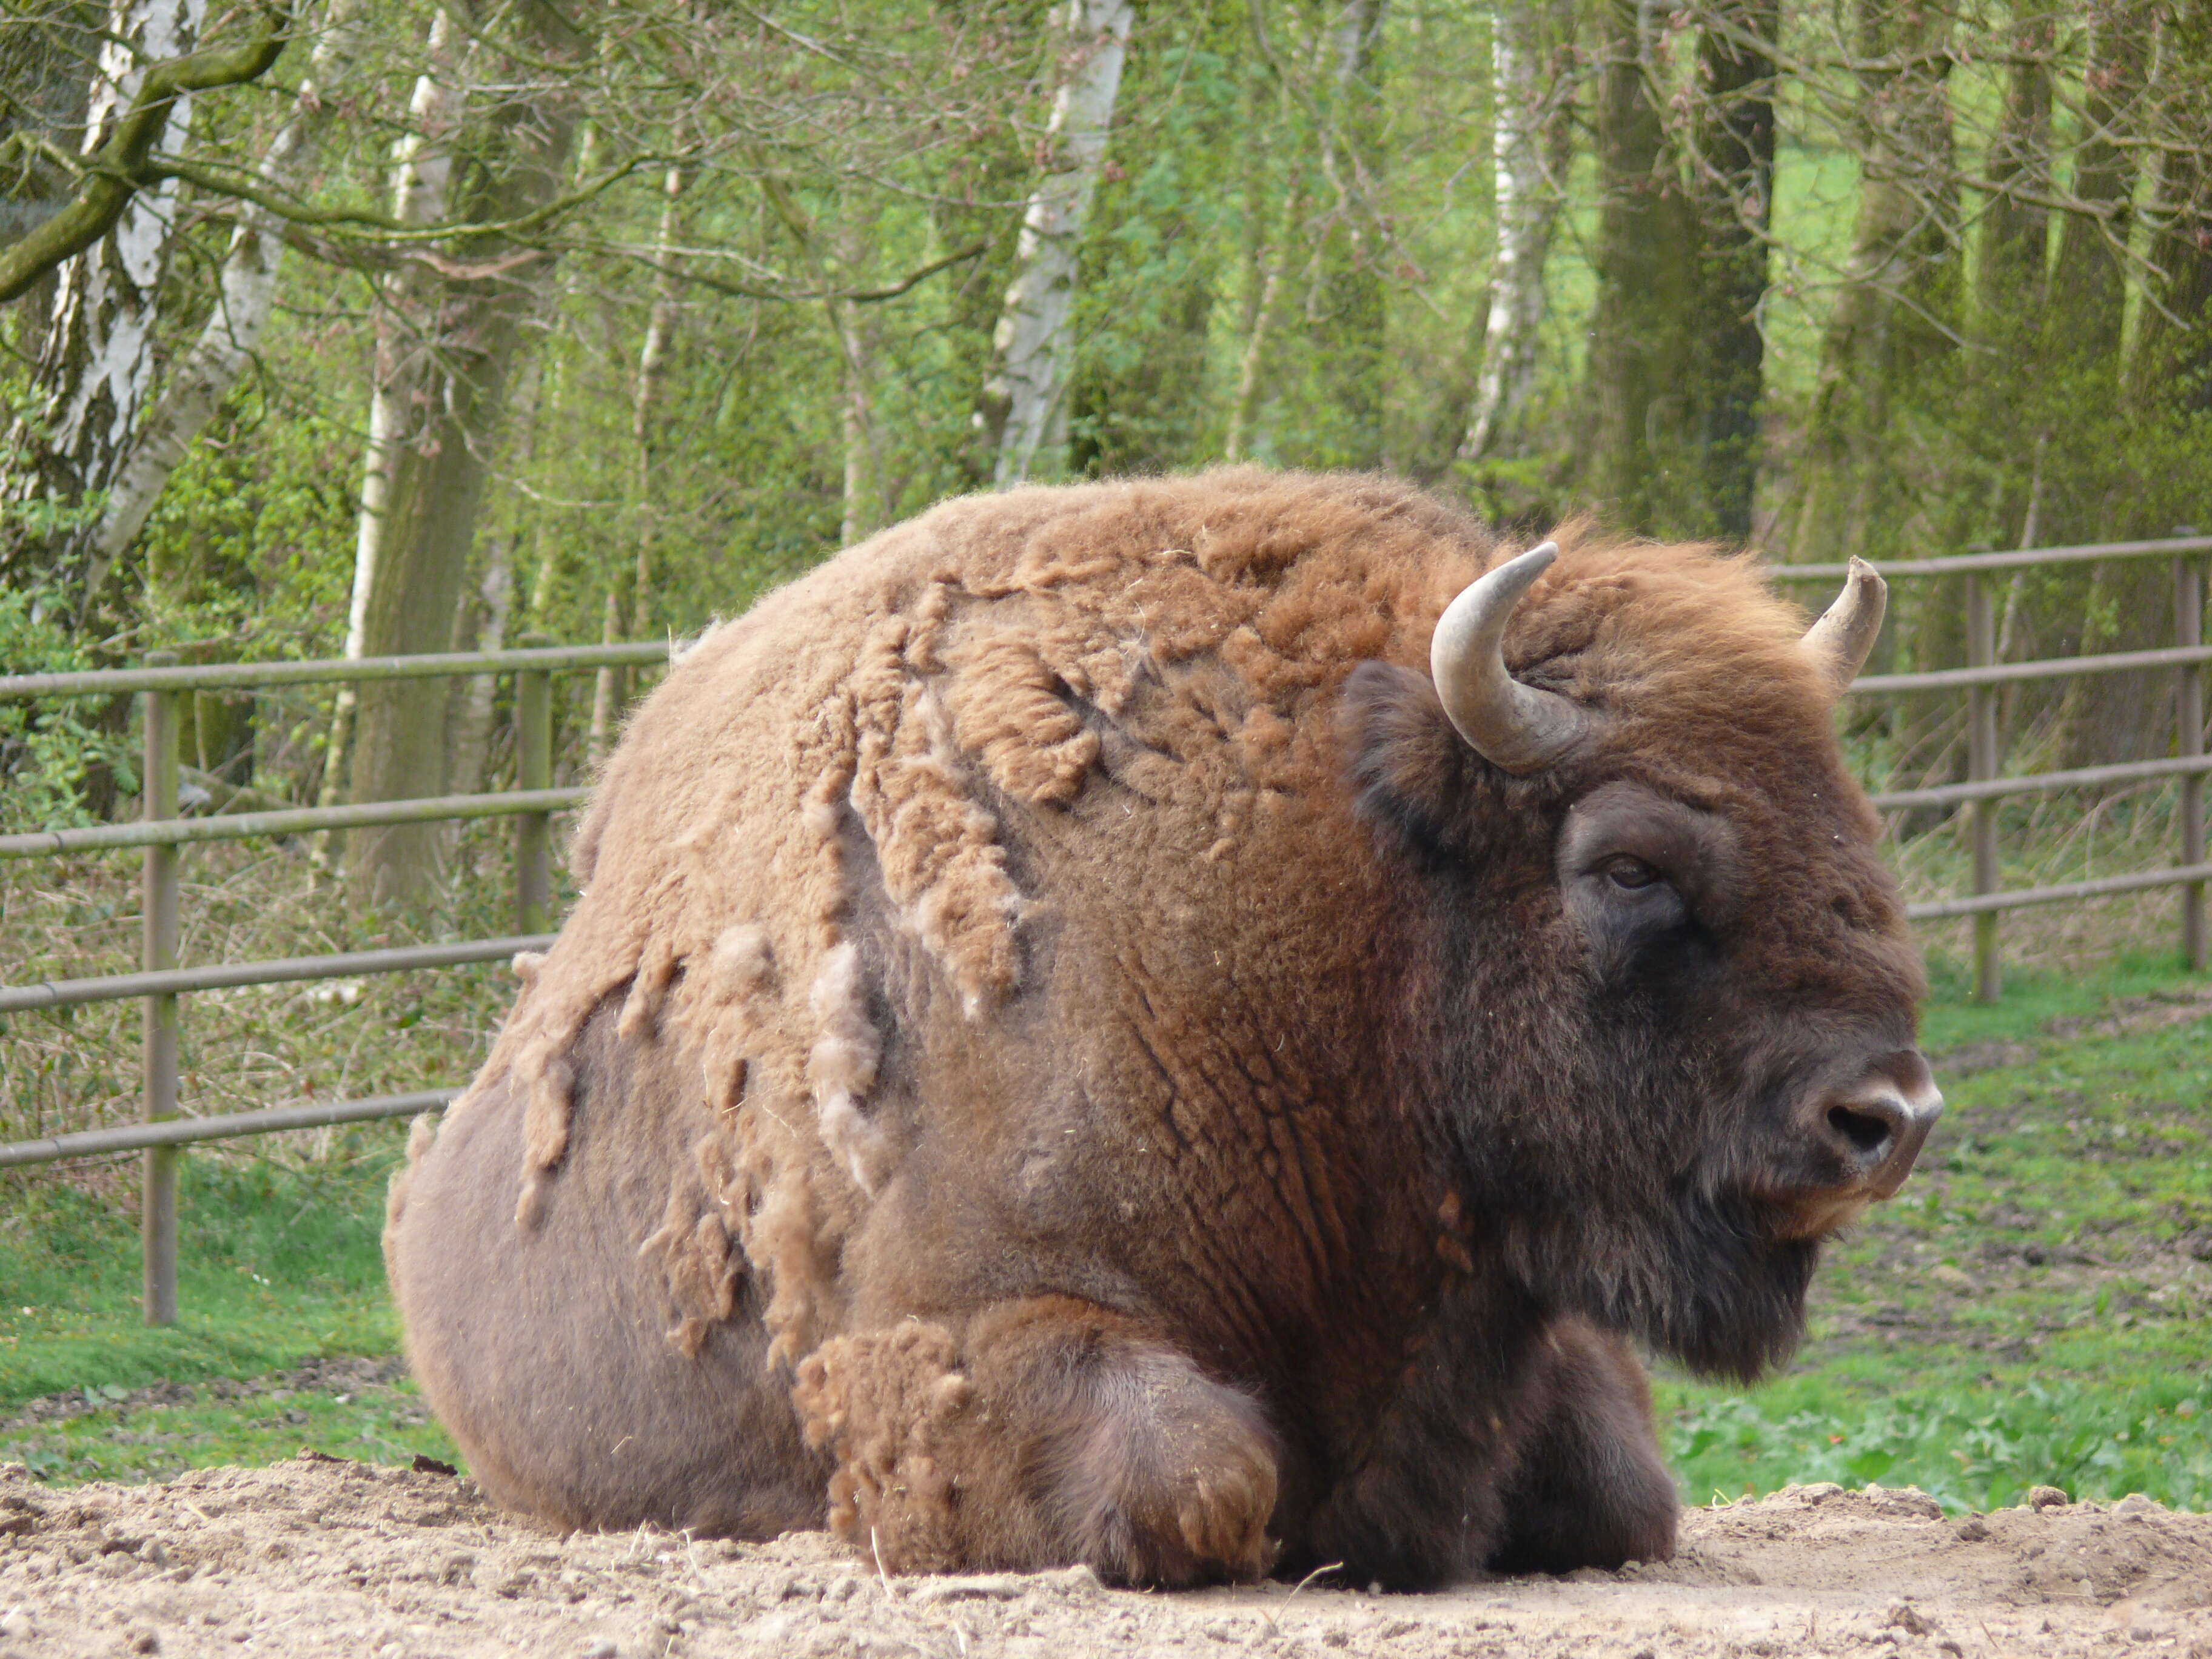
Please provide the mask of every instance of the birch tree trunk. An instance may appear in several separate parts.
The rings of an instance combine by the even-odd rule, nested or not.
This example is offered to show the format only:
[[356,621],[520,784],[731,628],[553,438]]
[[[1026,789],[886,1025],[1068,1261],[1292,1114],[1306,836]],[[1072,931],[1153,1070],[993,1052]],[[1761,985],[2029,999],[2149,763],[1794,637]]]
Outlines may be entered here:
[[[471,676],[456,702],[448,786],[453,793],[471,793],[483,789],[491,747],[491,736],[496,699],[496,677],[491,674]],[[485,653],[504,649],[512,608],[514,535],[489,537],[484,571],[476,591],[480,618],[473,648]],[[459,824],[441,825],[449,843],[459,836]]]
[[1493,21],[1493,188],[1498,239],[1476,388],[1458,455],[1463,461],[1525,453],[1524,411],[1535,379],[1545,306],[1544,272],[1563,195],[1562,180],[1553,168],[1572,106],[1562,86],[1559,56],[1571,42],[1572,0],[1547,5],[1502,0]]
[[1252,272],[1255,289],[1224,436],[1224,459],[1232,464],[1249,460],[1252,437],[1261,398],[1264,369],[1292,240],[1305,204],[1302,189],[1286,180],[1278,219],[1265,239]]
[[678,236],[679,207],[688,179],[682,167],[673,165],[665,170],[656,248],[658,267],[634,384],[631,417],[633,447],[635,555],[630,611],[630,636],[647,638],[653,624],[654,546],[659,531],[654,487],[661,392],[678,319],[675,276],[672,274]]
[[[382,376],[362,515],[367,558],[357,558],[355,602],[357,651],[363,655],[416,653],[451,649],[459,626],[476,523],[506,407],[509,375],[526,319],[538,303],[550,272],[550,255],[493,235],[462,240],[428,289],[435,330],[409,343],[410,362]],[[583,40],[548,0],[526,0],[505,16],[517,50],[501,67],[499,100],[471,143],[469,199],[453,201],[451,211],[468,222],[495,222],[521,216],[552,200],[566,175],[580,117],[579,94],[558,65],[582,51]],[[424,680],[375,682],[360,696],[351,773],[353,798],[366,802],[441,793],[446,783],[447,683]],[[435,825],[407,825],[358,832],[353,850],[349,887],[359,906],[405,905],[422,898],[434,877],[440,840]],[[425,396],[414,408],[381,407],[390,390],[419,384]]]
[[[35,379],[42,407],[29,443],[36,461],[13,482],[9,493],[18,500],[44,495],[72,510],[38,546],[9,551],[9,578],[35,591],[34,613],[77,615],[85,610],[85,580],[94,565],[98,503],[114,485],[128,456],[155,374],[159,295],[170,260],[176,186],[168,181],[135,193],[106,238],[60,268]],[[179,58],[193,50],[204,19],[205,0],[118,0],[107,15],[108,33],[88,99],[82,154],[99,149],[110,123],[130,107],[143,75],[137,64]],[[171,106],[156,149],[173,152],[182,146],[190,128],[190,100],[182,96]]]
[[[236,227],[219,276],[216,307],[192,346],[168,372],[161,397],[146,417],[95,530],[80,614],[94,602],[114,566],[136,537],[178,465],[211,419],[255,352],[270,313],[284,246],[277,220],[264,209],[240,200]],[[260,183],[278,191],[296,192],[331,117],[332,90],[356,54],[363,0],[340,0],[333,6],[291,112],[256,169]]]
[[[380,287],[366,447],[343,658],[356,661],[365,654],[369,605],[387,537],[388,509],[401,436],[425,367],[410,336],[427,325],[421,294],[431,274],[419,264],[394,274]],[[433,15],[426,41],[427,64],[411,94],[407,135],[396,149],[392,211],[407,226],[434,222],[446,216],[453,158],[448,149],[460,101],[454,83],[452,20],[442,7]],[[356,687],[348,683],[336,695],[318,805],[335,805],[343,795],[358,697]],[[339,842],[333,836],[319,846],[319,860],[330,863]]]
[[852,546],[882,527],[889,514],[884,494],[881,434],[875,413],[875,351],[872,329],[858,307],[848,301],[829,301],[832,325],[839,342],[843,385],[839,410],[843,453],[843,513],[841,526],[841,545]]
[[997,364],[986,400],[1005,410],[994,468],[994,481],[1000,489],[1024,481],[1035,471],[1049,477],[1064,470],[1067,416],[1066,395],[1073,363],[1072,310],[1079,247],[1105,155],[1133,14],[1130,0],[1066,0],[1052,15],[1055,42],[1060,45],[1057,87],[1045,137],[1049,159],[1028,204],[1016,252],[1017,275],[1009,288],[993,339]]
[[[654,458],[653,442],[660,384],[676,318],[674,265],[678,204],[687,182],[682,167],[672,166],[664,172],[663,200],[655,244],[657,276],[632,387],[631,429],[633,449],[630,489],[633,546],[629,637],[647,638],[652,624],[653,576],[653,548],[657,530],[653,497]],[[598,671],[586,738],[586,763],[594,772],[610,749],[617,714],[625,700],[628,676],[626,670],[611,665]],[[603,641],[612,644],[623,636],[621,599],[611,580],[603,624]]]

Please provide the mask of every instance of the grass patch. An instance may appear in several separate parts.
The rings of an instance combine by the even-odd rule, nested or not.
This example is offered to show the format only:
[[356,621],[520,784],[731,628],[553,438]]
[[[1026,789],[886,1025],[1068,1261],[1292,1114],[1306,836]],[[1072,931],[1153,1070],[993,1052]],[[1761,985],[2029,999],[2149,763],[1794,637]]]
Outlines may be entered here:
[[[136,1389],[157,1382],[260,1375],[323,1355],[392,1353],[398,1346],[398,1324],[385,1290],[379,1240],[383,1188],[398,1143],[396,1128],[372,1124],[339,1146],[328,1164],[291,1169],[240,1154],[185,1156],[179,1181],[179,1322],[167,1329],[142,1324],[134,1179],[88,1188],[37,1175],[0,1180],[0,1419],[29,1399],[86,1386]],[[136,1178],[136,1161],[116,1166],[116,1174]]]
[[59,1485],[98,1480],[129,1482],[167,1478],[189,1468],[275,1464],[307,1449],[356,1461],[406,1466],[420,1455],[450,1464],[459,1461],[451,1440],[428,1412],[412,1382],[362,1384],[340,1380],[301,1388],[284,1387],[281,1377],[242,1389],[209,1382],[159,1389],[163,1398],[146,1401],[118,1388],[124,1399],[54,1420],[0,1427],[0,1461],[25,1462],[40,1479]]
[[[408,1463],[419,1453],[452,1462],[455,1450],[397,1366],[346,1358],[393,1355],[399,1334],[384,1280],[379,1240],[386,1179],[398,1156],[402,1128],[378,1123],[348,1131],[322,1160],[295,1168],[236,1151],[185,1157],[180,1174],[179,1322],[167,1329],[143,1325],[133,1186],[126,1178],[72,1183],[46,1175],[7,1176],[0,1200],[0,1461],[20,1462],[56,1484],[161,1478],[195,1466],[272,1463],[307,1448],[366,1462]],[[109,1170],[110,1177],[135,1176],[135,1161]]]

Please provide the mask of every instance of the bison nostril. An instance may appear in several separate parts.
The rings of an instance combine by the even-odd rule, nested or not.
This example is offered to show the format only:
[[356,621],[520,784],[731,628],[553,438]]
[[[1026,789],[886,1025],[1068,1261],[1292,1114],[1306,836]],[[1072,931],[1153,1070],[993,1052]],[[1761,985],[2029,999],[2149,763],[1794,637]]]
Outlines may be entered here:
[[1873,1158],[1883,1152],[1896,1133],[1897,1124],[1893,1115],[1882,1115],[1839,1104],[1832,1107],[1827,1114],[1827,1122],[1844,1143],[1863,1158]]

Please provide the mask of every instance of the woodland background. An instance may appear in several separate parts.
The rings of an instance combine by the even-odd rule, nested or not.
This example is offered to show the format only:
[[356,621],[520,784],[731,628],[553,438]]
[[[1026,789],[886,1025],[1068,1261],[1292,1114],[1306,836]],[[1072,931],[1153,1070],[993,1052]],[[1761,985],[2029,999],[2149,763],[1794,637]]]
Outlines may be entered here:
[[[1628,532],[1753,543],[1779,561],[1900,556],[2157,536],[2212,513],[2212,9],[2199,0],[1723,0],[1673,8],[1630,0],[306,0],[289,9],[197,0],[0,0],[0,672],[127,662],[157,647],[208,661],[686,635],[835,550],[947,495],[1033,479],[1194,468],[1225,460],[1394,471],[1530,530],[1586,510]],[[189,775],[215,799],[382,799],[486,787],[510,774],[498,685],[486,679],[196,703]],[[130,810],[129,705],[0,709],[7,828],[110,817]],[[2169,642],[2167,574],[2154,562],[2020,574],[2002,592],[2001,653],[2012,659]],[[2003,721],[2014,765],[2164,754],[2172,740],[2166,682],[2143,675],[2008,691]],[[1942,781],[1965,766],[1955,709],[1869,707],[1853,737],[1873,770]],[[434,894],[451,838],[415,829],[356,836],[346,890],[365,908]],[[1961,660],[1960,595],[1916,583],[1880,648],[1895,668]],[[562,781],[589,772],[634,688],[615,674],[567,682]]]

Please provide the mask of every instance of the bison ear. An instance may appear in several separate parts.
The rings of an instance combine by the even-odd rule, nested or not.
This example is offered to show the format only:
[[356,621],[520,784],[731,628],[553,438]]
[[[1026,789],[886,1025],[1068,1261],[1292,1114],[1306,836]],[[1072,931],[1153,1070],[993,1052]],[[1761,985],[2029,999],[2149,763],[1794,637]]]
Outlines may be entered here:
[[1411,846],[1440,851],[1452,838],[1449,827],[1459,819],[1474,780],[1469,775],[1473,756],[1455,730],[1430,678],[1403,668],[1369,660],[1356,667],[1345,684],[1340,717],[1352,782],[1362,815],[1395,829]]

